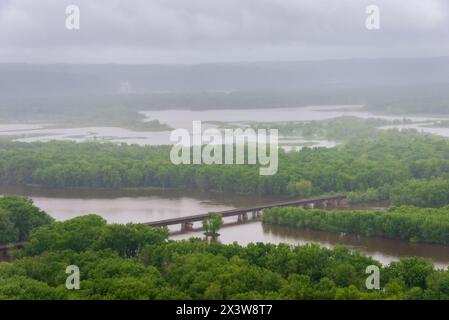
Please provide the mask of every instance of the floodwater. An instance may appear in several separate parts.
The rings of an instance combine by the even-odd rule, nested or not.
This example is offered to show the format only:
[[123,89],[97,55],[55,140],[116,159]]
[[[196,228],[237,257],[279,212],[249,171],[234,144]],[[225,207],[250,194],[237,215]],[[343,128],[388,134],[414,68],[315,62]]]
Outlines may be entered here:
[[[218,121],[241,126],[245,126],[250,122],[276,122],[322,120],[343,116],[353,116],[361,118],[381,118],[391,120],[402,120],[405,116],[398,116],[378,115],[365,111],[359,106],[313,106],[309,107],[285,108],[250,109],[228,110],[224,109],[216,110],[155,110],[142,112],[148,121],[157,119],[162,123],[166,124],[173,128],[192,131],[192,121],[202,121],[203,130],[214,125],[213,121]],[[0,136],[12,137],[17,141],[28,142],[41,141],[45,142],[55,140],[67,140],[80,142],[85,141],[93,141],[136,144],[141,145],[165,145],[175,143],[169,139],[171,131],[135,131],[117,127],[50,128],[44,125],[28,124],[0,124]],[[280,137],[280,144],[287,151],[300,149],[302,144],[309,143],[315,147],[332,147],[336,145],[336,141],[326,140],[305,140],[298,136],[296,140]],[[406,118],[416,123],[426,122],[429,127],[432,121],[447,119],[443,117],[430,117],[407,116]],[[418,127],[418,130],[449,137],[449,128]],[[417,125],[411,123],[411,127]],[[400,125],[390,127],[402,127]]]
[[[175,190],[94,190],[72,189],[56,189],[21,187],[1,187],[0,194],[12,194],[25,195],[31,197],[36,205],[58,220],[65,220],[89,213],[99,214],[111,223],[148,222],[197,214],[252,206],[280,201],[285,199],[275,198],[211,193],[189,192],[183,192]],[[416,244],[403,241],[390,239],[349,235],[263,224],[259,221],[250,221],[244,224],[236,224],[237,217],[225,218],[226,226],[221,230],[219,240],[223,243],[231,243],[235,241],[243,245],[253,242],[278,243],[286,243],[294,245],[300,245],[308,243],[316,243],[324,247],[331,248],[338,244],[343,245],[371,256],[385,264],[407,256],[416,256],[432,259],[435,265],[440,268],[449,267],[449,246],[425,244]],[[179,233],[179,225],[171,228],[173,232],[172,239],[186,239],[192,237],[203,237],[200,222],[193,225],[198,231],[187,233]]]
[[[8,129],[4,129],[5,125],[0,125],[0,136],[12,136],[16,141],[25,142],[34,142],[38,141],[45,142],[56,140],[63,141],[74,141],[78,142],[91,141],[106,142],[123,143],[143,145],[159,145],[170,144],[169,131],[149,132],[139,132],[117,127],[94,127],[72,128],[46,128],[42,126],[37,126],[29,125],[30,127],[23,125],[9,125]],[[22,129],[17,129],[13,130],[14,127],[22,127]]]
[[406,124],[402,125],[390,126],[384,126],[380,128],[383,129],[387,129],[396,128],[400,130],[409,129],[417,130],[417,131],[421,133],[425,133],[449,138],[449,127],[441,127],[431,126],[434,124],[431,122],[425,122],[427,123]]
[[379,118],[389,120],[401,120],[406,118],[414,122],[420,122],[436,120],[440,120],[444,118],[427,116],[403,116],[379,115],[363,110],[362,106],[352,105],[347,106],[315,106],[291,108],[274,108],[252,109],[240,109],[236,110],[232,109],[212,110],[162,110],[146,111],[142,112],[148,120],[152,120],[156,119],[174,128],[179,128],[190,129],[192,126],[192,121],[200,121],[204,122],[211,121],[219,121],[227,123],[236,123],[238,124],[252,122],[276,122],[299,121],[325,120],[343,116],[352,116],[360,118]]

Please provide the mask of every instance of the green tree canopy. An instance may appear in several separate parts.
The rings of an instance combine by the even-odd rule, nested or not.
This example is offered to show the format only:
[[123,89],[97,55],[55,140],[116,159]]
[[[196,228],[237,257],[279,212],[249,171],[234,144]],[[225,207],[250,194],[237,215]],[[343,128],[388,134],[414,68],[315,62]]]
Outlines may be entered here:
[[37,227],[50,224],[54,221],[49,215],[35,206],[33,204],[32,199],[16,196],[4,196],[0,198],[0,244],[5,243],[24,241],[28,240],[30,235],[31,230]]

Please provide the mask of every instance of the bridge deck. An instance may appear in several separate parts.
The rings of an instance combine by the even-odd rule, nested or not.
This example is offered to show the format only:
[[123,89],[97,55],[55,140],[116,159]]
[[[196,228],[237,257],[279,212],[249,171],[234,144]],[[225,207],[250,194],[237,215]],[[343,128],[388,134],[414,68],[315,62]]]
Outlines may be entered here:
[[[265,209],[277,207],[294,206],[303,205],[322,202],[327,200],[333,201],[337,200],[338,201],[344,200],[348,197],[344,195],[339,195],[335,196],[327,196],[309,199],[305,199],[275,203],[246,208],[236,209],[218,212],[216,212],[224,217],[236,216],[242,214],[255,211],[259,211]],[[153,227],[164,227],[164,226],[180,224],[184,223],[202,221],[209,216],[209,213],[195,215],[177,218],[163,220],[146,223],[143,224]],[[12,248],[21,248],[25,246],[28,242],[19,242],[19,243],[0,245],[0,251],[6,251]]]
[[[254,211],[258,211],[269,208],[291,206],[303,205],[318,202],[322,202],[328,200],[343,200],[348,197],[344,195],[338,195],[338,196],[311,198],[313,199],[305,199],[275,203],[246,208],[242,208],[229,210],[226,211],[216,212],[224,217],[236,216],[245,213]],[[145,224],[152,227],[161,227],[170,225],[174,225],[183,223],[194,222],[202,221],[209,216],[209,212],[204,214],[201,214],[177,218],[169,219],[146,223]]]

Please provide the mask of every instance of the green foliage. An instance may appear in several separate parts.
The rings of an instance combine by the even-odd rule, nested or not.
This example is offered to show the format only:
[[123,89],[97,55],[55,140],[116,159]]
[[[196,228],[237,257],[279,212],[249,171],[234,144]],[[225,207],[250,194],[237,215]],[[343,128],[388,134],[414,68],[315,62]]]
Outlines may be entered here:
[[[247,298],[264,299],[408,299],[425,298],[423,293],[427,291],[427,298],[437,299],[442,298],[446,288],[444,275],[449,271],[435,271],[428,261],[420,259],[406,259],[383,268],[378,262],[343,247],[337,247],[331,250],[312,245],[294,247],[285,245],[261,244],[251,244],[246,247],[236,245],[208,244],[202,241],[193,239],[188,241],[171,241],[161,246],[149,246],[142,252],[141,261],[146,265],[152,265],[158,268],[162,274],[167,274],[168,281],[180,291],[186,292],[194,299],[210,298],[215,299],[229,298],[234,299]],[[382,282],[388,290],[384,291],[368,291],[365,286],[366,275],[365,270],[368,265],[379,265]],[[225,281],[221,281],[230,270],[235,270],[235,274]],[[252,283],[253,273],[259,283]],[[264,270],[264,274],[258,274],[258,268]],[[234,290],[241,292],[234,295]],[[233,284],[236,278],[238,283]]]
[[102,231],[100,237],[95,242],[94,247],[97,249],[105,249],[109,248],[114,250],[119,253],[120,256],[127,257],[134,257],[139,254],[144,245],[155,243],[163,243],[168,237],[168,230],[165,228],[160,228],[152,229],[147,226],[140,224],[129,224],[125,225],[115,224],[107,225]]
[[311,181],[305,180],[301,180],[297,181],[290,181],[287,186],[287,191],[290,196],[294,196],[304,198],[310,197],[313,193],[313,185]]
[[203,228],[205,232],[206,235],[210,236],[214,236],[218,235],[218,231],[223,225],[223,218],[220,214],[216,213],[209,213],[208,218],[203,221]]
[[272,123],[268,122],[258,123],[251,123],[251,127],[258,129],[265,129],[269,128],[278,129],[282,135],[296,137],[300,136],[309,139],[324,139],[344,141],[359,140],[368,138],[371,139],[379,136],[383,133],[378,127],[396,124],[407,123],[407,120],[397,121],[399,120],[391,121],[379,118],[370,118],[364,119],[351,116],[342,116],[325,120],[305,121],[299,121],[277,122]]
[[44,226],[33,231],[30,238],[30,242],[25,249],[26,255],[38,255],[46,251],[71,250],[76,252],[80,252],[91,249],[100,250],[108,248],[113,250],[123,257],[133,257],[137,256],[144,245],[164,242],[168,237],[168,230],[164,228],[151,228],[147,226],[138,224],[116,225],[108,225],[104,219],[96,215],[86,215],[62,222],[55,222],[50,225]]
[[[236,244],[226,245],[194,239],[182,241],[162,241],[158,240],[149,241],[137,256],[124,255],[120,245],[110,249],[99,249],[94,246],[84,248],[78,252],[63,246],[55,247],[35,255],[25,251],[22,258],[10,263],[0,263],[0,299],[145,299],[348,299],[447,299],[449,295],[449,271],[436,271],[428,260],[408,258],[384,267],[379,262],[344,247],[329,249],[314,245],[294,246],[257,243],[244,247]],[[379,265],[383,290],[369,290],[365,288],[366,267],[370,265]],[[80,290],[69,291],[65,287],[67,265],[77,265],[80,270]],[[119,229],[123,239],[133,239],[136,231],[131,228]],[[94,244],[98,244],[103,236],[101,232],[97,236],[89,235]],[[97,227],[103,225],[100,219],[90,216],[85,221],[97,222]],[[67,222],[67,229],[73,229],[73,225]],[[75,223],[82,226],[80,221]]]
[[405,258],[398,262],[392,262],[386,273],[385,272],[386,279],[393,278],[401,280],[408,288],[412,288],[417,287],[422,288],[426,287],[426,282],[428,277],[432,274],[434,270],[431,261],[425,259],[419,258]]
[[7,211],[1,208],[0,213],[0,244],[15,242],[19,239],[19,233],[13,222],[11,220],[10,213]]
[[394,205],[412,205],[420,207],[441,207],[449,204],[449,180],[440,178],[436,178],[428,181],[418,180],[411,180],[398,185],[392,189],[390,197],[391,203]]
[[[174,165],[169,161],[170,146],[148,146],[63,142],[34,143],[0,142],[0,180],[4,184],[34,184],[55,187],[132,188],[146,187],[179,188],[266,195],[288,195],[298,197],[305,197],[328,193],[353,192],[355,201],[358,195],[363,195],[363,200],[375,199],[384,200],[390,198],[391,188],[414,179],[426,181],[432,179],[436,173],[443,179],[449,179],[449,142],[445,139],[413,133],[402,133],[391,130],[379,134],[372,138],[354,140],[348,144],[329,149],[323,148],[305,148],[300,152],[279,152],[279,172],[272,176],[259,176],[258,165]],[[440,193],[446,193],[445,186]]]
[[58,300],[62,299],[66,297],[65,292],[58,290],[47,285],[46,283],[31,279],[31,278],[20,276],[11,276],[13,277],[0,278],[0,300]]
[[334,232],[341,232],[371,236],[381,236],[391,238],[396,238],[411,241],[425,242],[445,244],[449,244],[449,206],[436,209],[430,208],[404,207],[395,207],[382,211],[329,211],[316,209],[314,210],[308,210],[300,208],[274,208],[264,210],[263,217],[264,222],[269,223]]
[[30,232],[34,228],[51,223],[53,220],[50,216],[35,206],[33,204],[32,200],[26,198],[14,196],[4,196],[0,198],[0,244],[24,241],[28,240]]

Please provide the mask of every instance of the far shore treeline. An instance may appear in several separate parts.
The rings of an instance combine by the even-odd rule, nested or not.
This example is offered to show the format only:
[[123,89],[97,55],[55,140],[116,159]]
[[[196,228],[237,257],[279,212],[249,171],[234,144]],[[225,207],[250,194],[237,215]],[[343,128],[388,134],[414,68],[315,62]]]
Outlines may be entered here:
[[169,158],[170,146],[145,146],[105,143],[46,142],[22,143],[4,140],[0,142],[0,183],[4,185],[37,185],[49,187],[124,188],[172,188],[263,195],[280,195],[300,198],[333,193],[348,193],[352,202],[379,200],[389,200],[394,205],[412,205],[424,207],[439,207],[449,204],[449,141],[442,138],[410,132],[387,131],[379,130],[375,138],[356,139],[333,148],[305,148],[300,152],[279,152],[279,172],[272,176],[260,176],[257,165],[173,165]]

